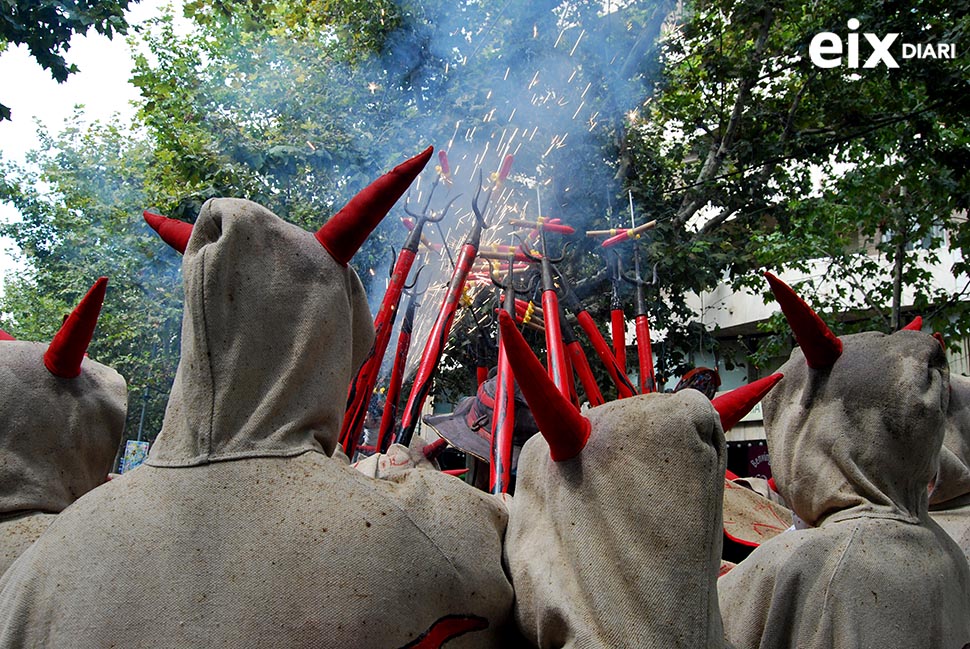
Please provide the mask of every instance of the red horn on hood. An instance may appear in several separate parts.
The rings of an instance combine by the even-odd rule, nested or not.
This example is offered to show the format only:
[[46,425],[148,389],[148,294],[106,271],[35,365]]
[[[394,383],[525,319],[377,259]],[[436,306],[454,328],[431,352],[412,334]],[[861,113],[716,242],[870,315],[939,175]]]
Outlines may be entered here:
[[0,330],[0,341],[9,340],[16,340],[16,338],[5,331],[1,329]]
[[335,260],[346,266],[369,235],[423,169],[432,155],[433,147],[428,147],[425,151],[399,165],[379,178],[361,191],[319,229],[315,236]]
[[722,429],[726,432],[735,426],[784,376],[780,373],[776,373],[742,386],[721,395],[712,400],[712,404],[719,414],[722,425]]
[[842,353],[842,341],[834,335],[817,314],[787,285],[771,273],[767,271],[765,274],[775,298],[784,314],[805,357],[808,366],[814,369],[823,369],[832,366]]
[[902,330],[921,331],[923,325],[923,321],[921,316],[916,316],[911,322],[902,328]]
[[74,378],[80,374],[82,361],[94,332],[106,292],[107,277],[100,277],[73,311],[65,320],[44,354],[44,364],[52,374],[65,378]]
[[146,210],[143,214],[145,220],[159,235],[162,240],[180,253],[184,253],[193,230],[192,224],[181,221],[157,214]]
[[499,312],[500,334],[516,381],[531,410],[540,431],[548,443],[552,459],[558,462],[574,458],[583,450],[589,438],[591,427],[589,420],[579,412],[567,398],[562,395],[528,345],[508,313],[503,310]]

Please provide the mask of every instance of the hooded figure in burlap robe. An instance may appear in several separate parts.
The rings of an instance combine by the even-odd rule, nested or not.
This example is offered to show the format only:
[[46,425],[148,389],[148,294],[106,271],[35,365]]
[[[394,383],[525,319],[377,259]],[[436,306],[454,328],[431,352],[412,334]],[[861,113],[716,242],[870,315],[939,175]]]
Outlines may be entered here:
[[517,381],[542,434],[528,439],[520,454],[516,493],[511,503],[505,551],[516,594],[516,621],[522,634],[536,647],[696,649],[724,647],[716,589],[722,542],[721,501],[726,459],[725,444],[718,406],[697,390],[687,390],[674,394],[652,394],[615,401],[580,413],[556,389],[504,310],[500,316],[501,338]]
[[[437,647],[454,635],[447,647],[493,647],[511,608],[512,589],[501,567],[501,539],[507,517],[499,501],[433,469],[410,471],[393,481],[371,479],[332,458],[352,375],[373,342],[373,326],[360,280],[346,264],[370,230],[408,186],[432,154],[430,148],[368,187],[314,236],[253,203],[235,199],[211,199],[203,207],[187,241],[182,266],[185,296],[181,356],[162,430],[145,464],[65,512],[3,582],[0,603],[0,646],[93,649],[114,646],[188,648]],[[178,227],[169,219],[157,227],[176,239]]]
[[939,471],[929,502],[931,516],[960,546],[970,560],[970,378],[958,375],[950,375],[950,397]]
[[80,497],[106,481],[123,435],[127,400],[126,382],[123,377],[111,368],[85,357],[104,297],[107,280],[101,277],[66,320],[50,345],[13,339],[7,335],[0,336],[0,573],[4,572],[47,528],[59,513]]
[[934,337],[909,330],[889,335],[871,332],[836,338],[792,290],[769,274],[772,288],[800,344],[780,371],[785,377],[764,401],[763,408],[774,477],[780,493],[809,528],[786,532],[766,542],[718,582],[726,639],[738,649],[852,649],[856,647],[962,649],[970,640],[970,570],[959,548],[927,514],[927,486],[935,471],[947,408],[948,372],[944,352]]

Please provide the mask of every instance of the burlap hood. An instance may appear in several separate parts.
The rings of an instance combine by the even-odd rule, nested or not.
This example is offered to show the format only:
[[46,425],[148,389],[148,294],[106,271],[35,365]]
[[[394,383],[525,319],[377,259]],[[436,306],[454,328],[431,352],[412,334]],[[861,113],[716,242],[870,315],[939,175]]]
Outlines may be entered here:
[[926,516],[926,488],[935,471],[948,401],[948,370],[944,352],[936,339],[918,332],[901,331],[891,335],[870,332],[842,337],[844,352],[831,368],[816,370],[809,369],[799,348],[779,371],[785,377],[764,399],[765,424],[771,455],[773,472],[779,491],[796,514],[807,524],[816,527],[835,514],[841,519],[859,515],[891,517],[913,523]]
[[245,457],[293,456],[312,449],[332,454],[346,403],[346,387],[373,342],[373,326],[362,287],[355,271],[336,262],[313,234],[282,220],[263,207],[242,199],[212,199],[204,204],[185,251],[182,267],[185,295],[181,358],[160,434],[146,463],[159,467],[189,466]]
[[2,341],[0,345],[0,517],[17,512],[36,512],[58,513],[84,494],[105,482],[123,435],[127,401],[126,383],[123,377],[111,368],[86,358],[82,362],[80,375],[75,378],[62,378],[54,375],[45,367],[43,359],[48,344],[20,341]]
[[929,335],[906,330],[889,335],[873,332],[841,337],[842,353],[832,363],[809,369],[799,349],[780,370],[785,377],[764,400],[765,424],[777,488],[808,527],[781,534],[764,543],[717,583],[726,639],[738,649],[864,647],[932,647],[960,649],[970,642],[970,569],[960,549],[927,515],[927,486],[936,469],[948,399],[948,371],[942,347]]
[[940,460],[940,468],[934,490],[930,497],[930,509],[935,511],[948,509],[970,505],[970,378],[953,374],[950,378],[950,391],[948,411]]
[[577,457],[557,463],[551,460],[549,446],[541,435],[533,436],[522,448],[516,492],[511,504],[505,551],[516,594],[516,620],[528,640],[537,647],[581,647],[694,648],[723,646],[716,588],[721,549],[721,502],[725,464],[725,442],[718,415],[705,395],[692,389],[673,394],[652,394],[612,402],[587,411],[592,426],[588,444]]

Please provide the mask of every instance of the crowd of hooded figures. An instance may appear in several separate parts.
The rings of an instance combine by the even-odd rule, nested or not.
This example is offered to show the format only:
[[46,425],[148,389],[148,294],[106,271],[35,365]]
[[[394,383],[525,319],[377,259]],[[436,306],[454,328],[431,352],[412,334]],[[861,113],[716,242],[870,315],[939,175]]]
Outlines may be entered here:
[[[336,448],[349,382],[373,343],[373,324],[361,282],[347,262],[424,166],[430,149],[378,179],[313,234],[244,199],[213,199],[204,204],[194,226],[160,218],[152,226],[183,254],[184,309],[180,361],[160,433],[142,467],[106,482],[123,430],[127,386],[119,374],[86,355],[107,285],[99,279],[50,343],[0,340],[0,632],[2,648],[214,647],[223,648],[413,647],[898,648],[965,649],[970,636],[970,380],[950,375],[940,339],[922,331],[919,320],[899,332],[835,336],[792,290],[770,273],[767,278],[799,344],[778,374],[712,400],[697,390],[631,396],[580,412],[558,392],[506,312],[498,321],[510,363],[539,430],[520,450],[514,496],[496,497],[438,470],[419,448],[395,446],[360,471]],[[724,433],[761,397],[774,480],[727,479]],[[721,560],[725,538],[758,547],[737,564]]]

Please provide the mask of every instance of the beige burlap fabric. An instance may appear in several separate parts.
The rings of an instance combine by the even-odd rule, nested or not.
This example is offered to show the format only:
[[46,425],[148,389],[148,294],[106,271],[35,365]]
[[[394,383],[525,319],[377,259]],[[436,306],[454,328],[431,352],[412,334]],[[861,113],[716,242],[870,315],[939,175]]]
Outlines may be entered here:
[[809,370],[799,349],[779,371],[786,376],[763,401],[773,473],[780,493],[810,529],[787,532],[767,541],[718,582],[726,638],[739,649],[865,647],[962,649],[970,640],[970,570],[958,547],[927,515],[927,485],[935,470],[947,407],[948,375],[944,354],[936,340],[920,332],[902,331],[892,335],[868,333],[843,337],[844,352],[831,368]]
[[617,401],[587,411],[592,427],[588,445],[576,459],[553,463],[546,440],[538,434],[525,443],[520,458],[516,493],[511,503],[505,552],[516,592],[516,620],[523,634],[537,647],[670,648],[723,647],[716,592],[722,540],[721,503],[725,465],[725,443],[718,415],[701,392],[687,390],[674,394],[654,394]]
[[782,497],[775,491],[771,487],[768,480],[760,477],[739,477],[732,480],[734,484],[750,489],[762,497],[768,499],[787,510],[788,508]]
[[362,474],[372,478],[381,479],[389,479],[416,468],[433,470],[437,468],[421,453],[424,443],[418,443],[418,445],[411,448],[398,444],[391,444],[388,448],[387,453],[375,453],[352,464],[353,468]]
[[0,573],[43,532],[54,516],[81,496],[106,481],[123,434],[127,398],[126,381],[111,368],[86,358],[82,363],[80,375],[74,378],[55,377],[44,365],[43,356],[49,345],[22,341],[2,341],[0,345],[0,502]]
[[930,500],[930,515],[962,548],[966,556],[970,559],[970,378],[954,375],[951,379],[951,391],[939,472]]
[[791,511],[785,507],[740,484],[743,479],[734,481],[724,478],[723,515],[724,532],[731,539],[746,546],[755,547],[787,530],[793,523]]
[[501,565],[501,540],[507,517],[500,504],[449,476],[426,470],[409,471],[391,480],[373,480],[332,458],[351,373],[369,348],[374,330],[357,274],[335,262],[313,236],[248,201],[219,199],[204,205],[183,258],[185,297],[181,360],[161,434],[144,466],[98,490],[63,514],[0,583],[0,647],[36,646],[92,649],[121,644],[134,647],[279,648],[440,646],[427,643],[465,631],[447,647],[495,646],[511,610],[512,591]]

